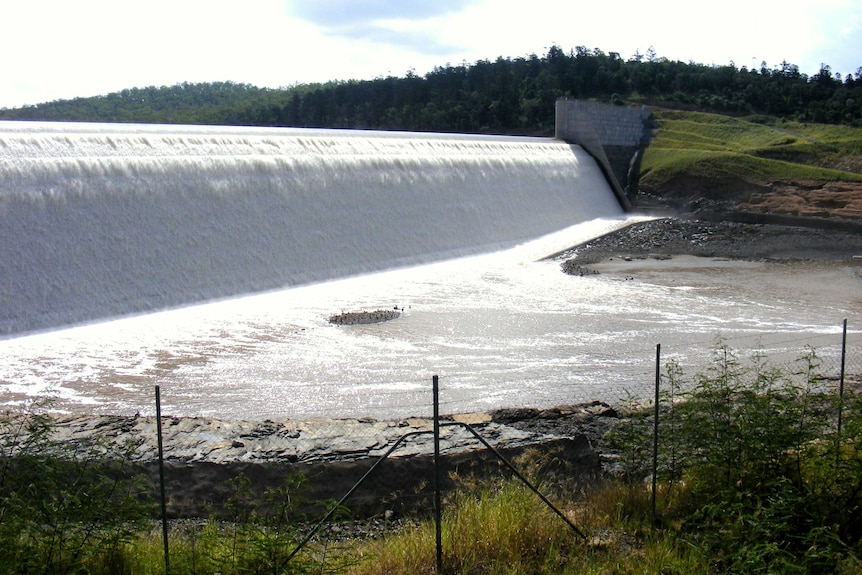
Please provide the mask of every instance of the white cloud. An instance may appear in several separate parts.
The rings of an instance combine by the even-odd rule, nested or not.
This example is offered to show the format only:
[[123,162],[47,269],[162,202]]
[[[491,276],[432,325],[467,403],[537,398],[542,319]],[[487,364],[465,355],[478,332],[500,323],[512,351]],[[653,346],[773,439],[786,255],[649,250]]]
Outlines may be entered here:
[[253,0],[243,3],[225,0],[152,0],[134,3],[111,0],[11,0],[3,4],[0,43],[5,62],[0,72],[0,106],[16,106],[65,98],[103,94],[129,87],[226,80],[273,87],[326,80],[367,79],[414,70],[422,75],[436,66],[545,53],[553,43],[567,51],[579,45],[618,53],[625,59],[652,46],[661,57],[707,64],[759,66],[763,60],[772,68],[784,60],[798,65],[804,73],[815,74],[822,62],[846,75],[862,65],[862,32],[856,0],[821,0],[815,4],[794,0],[779,4],[729,0],[710,7],[660,0],[647,3],[624,0],[608,3],[576,3],[569,0],[532,0],[528,3],[504,3],[497,0]]
[[316,0],[312,2],[301,0],[288,0],[287,4],[289,12],[298,18],[310,21],[322,26],[341,28],[348,30],[355,25],[361,26],[371,22],[383,20],[422,20],[460,11],[477,0],[410,0],[403,2],[394,2],[390,0]]

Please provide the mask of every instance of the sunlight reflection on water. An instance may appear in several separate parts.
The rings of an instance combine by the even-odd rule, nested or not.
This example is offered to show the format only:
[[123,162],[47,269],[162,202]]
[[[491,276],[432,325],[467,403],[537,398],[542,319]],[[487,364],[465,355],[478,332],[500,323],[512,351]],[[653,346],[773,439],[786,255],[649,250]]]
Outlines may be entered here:
[[[0,341],[0,401],[11,403],[38,396],[54,395],[57,410],[92,413],[153,413],[153,386],[161,386],[164,412],[176,416],[209,416],[230,419],[327,416],[391,418],[430,414],[430,379],[440,374],[442,409],[446,412],[477,411],[508,406],[540,407],[594,400],[617,401],[628,393],[651,394],[655,343],[660,343],[667,356],[693,362],[706,360],[718,335],[741,348],[797,356],[803,346],[840,343],[840,321],[860,309],[859,280],[846,266],[811,264],[774,264],[681,258],[665,261],[615,261],[599,266],[603,274],[578,278],[561,273],[558,261],[535,261],[542,256],[625,224],[621,221],[592,221],[513,250],[267,293]],[[342,311],[388,308],[405,307],[400,319],[373,325],[333,326],[326,318]]]

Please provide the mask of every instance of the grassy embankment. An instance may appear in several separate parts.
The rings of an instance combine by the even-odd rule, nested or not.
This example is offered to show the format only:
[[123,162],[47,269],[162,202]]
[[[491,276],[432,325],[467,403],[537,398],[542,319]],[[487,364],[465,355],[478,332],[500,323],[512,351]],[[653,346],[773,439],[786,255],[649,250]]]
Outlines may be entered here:
[[[761,116],[742,118],[703,113],[660,110],[654,116],[658,129],[644,153],[640,168],[640,189],[643,194],[664,199],[673,205],[681,205],[698,198],[729,202],[731,209],[740,206],[750,210],[801,215],[824,215],[828,213],[850,217],[862,217],[862,129],[844,126],[796,123]],[[841,182],[837,189],[826,184]]]

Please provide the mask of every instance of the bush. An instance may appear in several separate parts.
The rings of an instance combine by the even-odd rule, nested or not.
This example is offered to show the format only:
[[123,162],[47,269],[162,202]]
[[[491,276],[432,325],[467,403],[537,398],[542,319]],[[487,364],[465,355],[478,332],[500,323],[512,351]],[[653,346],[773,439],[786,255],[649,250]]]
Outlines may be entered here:
[[145,490],[137,476],[128,469],[134,447],[95,440],[73,444],[53,439],[53,419],[40,412],[41,405],[34,405],[21,413],[0,413],[0,573],[34,573],[55,574],[90,572],[92,567],[105,564],[137,530],[146,515]]
[[[658,476],[663,491],[658,513],[663,525],[681,525],[682,533],[714,560],[717,571],[734,573],[783,572],[831,573],[845,560],[858,561],[862,528],[862,403],[857,395],[846,398],[841,406],[845,424],[839,436],[836,424],[840,398],[824,389],[818,372],[819,362],[813,349],[800,358],[795,374],[778,370],[757,355],[744,365],[727,346],[718,346],[711,369],[686,382],[678,364],[672,362],[666,366],[660,395]],[[608,438],[610,445],[621,452],[620,462],[629,481],[642,481],[651,475],[653,413],[637,409]]]

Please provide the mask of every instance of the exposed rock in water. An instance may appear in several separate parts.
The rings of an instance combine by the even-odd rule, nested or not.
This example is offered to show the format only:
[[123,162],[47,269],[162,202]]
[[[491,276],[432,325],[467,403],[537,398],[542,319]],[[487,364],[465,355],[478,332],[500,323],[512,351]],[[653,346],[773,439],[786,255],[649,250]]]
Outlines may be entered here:
[[391,310],[383,310],[352,312],[344,312],[340,314],[334,315],[329,318],[329,323],[340,325],[352,325],[378,323],[395,319],[400,317],[400,312],[397,307]]
[[582,277],[592,275],[598,275],[599,271],[577,264],[574,259],[564,261],[561,265],[564,272],[568,274]]

